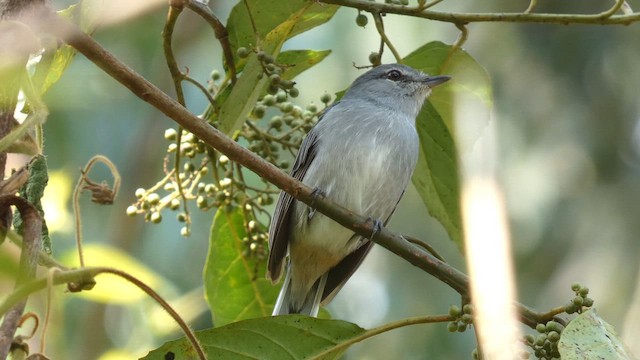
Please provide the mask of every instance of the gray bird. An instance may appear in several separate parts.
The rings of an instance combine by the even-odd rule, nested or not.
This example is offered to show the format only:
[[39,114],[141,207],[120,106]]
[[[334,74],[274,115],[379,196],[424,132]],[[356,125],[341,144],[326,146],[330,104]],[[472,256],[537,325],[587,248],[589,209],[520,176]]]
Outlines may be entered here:
[[[429,76],[404,65],[390,64],[376,67],[357,78],[342,98],[324,111],[317,124],[304,139],[290,175],[338,204],[362,215],[387,223],[401,198],[410,180],[418,159],[419,141],[415,126],[415,119],[432,88],[449,80],[449,76]],[[266,276],[275,283],[279,280],[288,254],[287,273],[272,315],[301,313],[316,317],[320,306],[331,300],[363,261],[373,243],[295,199],[283,191],[279,197],[269,231],[270,251]]]

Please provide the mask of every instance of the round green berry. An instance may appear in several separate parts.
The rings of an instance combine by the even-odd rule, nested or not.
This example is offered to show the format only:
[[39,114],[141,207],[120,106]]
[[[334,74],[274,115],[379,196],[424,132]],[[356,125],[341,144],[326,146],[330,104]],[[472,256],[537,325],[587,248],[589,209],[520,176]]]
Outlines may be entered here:
[[460,319],[461,319],[461,321],[467,324],[470,324],[472,321],[472,316],[469,314],[463,314]]
[[365,14],[359,13],[356,18],[356,24],[361,27],[365,27],[366,26],[368,22],[368,18]]
[[271,106],[275,105],[276,101],[276,99],[274,95],[268,94],[269,95],[265,95],[262,100],[262,103],[267,106]]
[[369,60],[371,64],[375,64],[379,62],[380,58],[380,54],[376,52],[371,52],[369,56]]
[[462,322],[458,322],[458,326],[457,331],[460,332],[464,332],[467,328],[468,324]]
[[453,321],[447,324],[447,330],[450,332],[457,332],[458,326],[457,322]]
[[472,314],[473,310],[473,308],[472,304],[465,304],[463,307],[463,313],[468,314]]
[[584,298],[580,296],[577,296],[573,298],[572,301],[573,304],[579,307],[582,306],[583,302],[584,302]]
[[221,77],[221,75],[219,71],[217,70],[213,70],[210,75],[212,79],[213,80],[215,81],[220,79]]
[[126,215],[131,216],[135,216],[137,214],[137,210],[138,210],[136,206],[132,205],[128,207],[127,207],[126,211]]
[[458,317],[459,316],[461,311],[459,307],[455,305],[451,305],[449,308],[448,312],[450,316],[454,317]]
[[287,94],[283,92],[278,92],[276,95],[276,101],[279,103],[285,102],[287,99]]
[[274,116],[269,122],[269,126],[277,130],[281,128],[283,124],[283,120],[281,116]]
[[576,305],[572,303],[568,303],[570,304],[565,305],[565,311],[567,314],[571,314],[575,313],[578,309]]
[[166,129],[164,133],[164,138],[167,140],[172,141],[176,140],[177,136],[177,132],[175,129],[171,128],[167,129]]
[[253,110],[253,114],[256,118],[260,118],[264,117],[265,113],[267,109],[264,105],[256,105],[254,109]]
[[299,94],[299,90],[296,88],[291,88],[289,91],[289,95],[294,98],[298,96]]
[[559,333],[555,331],[552,331],[547,334],[547,338],[552,342],[556,342],[559,340],[560,336],[560,334]]
[[537,324],[536,327],[536,331],[540,333],[545,333],[546,331],[546,326],[543,324]]
[[535,344],[538,346],[543,346],[545,343],[547,339],[547,335],[545,334],[540,334],[536,337]]
[[177,210],[180,206],[180,200],[176,199],[172,199],[170,203],[169,208],[172,210]]
[[241,47],[237,49],[237,54],[239,58],[247,58],[249,54],[249,50],[245,47]]
[[281,80],[281,78],[279,74],[271,74],[269,77],[269,79],[272,85],[276,85],[280,84]]
[[528,333],[525,337],[525,341],[530,345],[533,345],[535,341],[535,337],[533,335],[529,334]]
[[332,97],[330,94],[326,93],[324,93],[321,97],[320,99],[322,103],[327,104],[331,101]]
[[159,203],[160,199],[159,195],[156,193],[152,193],[147,196],[146,201],[151,205],[156,205]]
[[136,188],[134,195],[135,193],[136,198],[140,199],[145,195],[146,191],[144,188],[138,188],[137,190]]
[[177,221],[180,222],[186,222],[187,218],[185,213],[178,213],[176,216]]
[[158,212],[153,212],[150,217],[150,221],[155,224],[157,224],[161,222],[162,220],[162,215]]
[[583,306],[588,307],[589,307],[593,306],[594,300],[592,298],[586,297],[585,297],[583,302]]
[[582,287],[580,283],[579,283],[576,282],[571,284],[571,290],[577,292],[582,288],[580,287]]
[[583,287],[578,291],[580,296],[585,297],[587,296],[589,292],[589,288],[587,287]]
[[546,324],[546,330],[549,331],[554,331],[559,332],[562,330],[562,326],[557,322],[553,321],[548,321]]

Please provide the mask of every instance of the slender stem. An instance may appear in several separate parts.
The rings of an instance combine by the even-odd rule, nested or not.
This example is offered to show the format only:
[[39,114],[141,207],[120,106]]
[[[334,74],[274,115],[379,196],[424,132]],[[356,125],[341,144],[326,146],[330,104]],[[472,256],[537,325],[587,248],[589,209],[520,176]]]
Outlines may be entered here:
[[328,354],[333,353],[346,348],[354,344],[380,334],[386,332],[399,328],[412,325],[432,323],[448,322],[456,319],[449,315],[437,315],[435,316],[429,316],[408,318],[385,324],[375,328],[366,331],[361,334],[327,349],[324,351],[309,358],[312,359],[321,359],[327,356]]
[[231,45],[228,39],[228,32],[222,23],[210,9],[207,5],[198,1],[189,1],[188,8],[203,18],[212,28],[216,37],[222,46],[223,54],[229,73],[231,83],[235,85],[236,79],[236,69]]
[[428,3],[425,3],[417,8],[421,9],[419,10],[424,10],[432,7],[443,1],[444,0],[434,0]]
[[[172,37],[176,22],[183,8],[179,7],[170,6],[168,12],[167,19],[162,33],[164,54],[173,81],[178,103],[185,107],[186,105],[183,89],[181,84],[185,75],[180,71],[172,49]],[[174,159],[174,167],[176,175],[176,183],[178,192],[182,200],[183,210],[185,214],[187,229],[190,225],[190,213],[188,207],[188,203],[183,186],[182,182],[179,177],[180,172],[181,156],[182,128],[180,125],[177,130],[176,147],[176,151]]]
[[[117,269],[105,267],[84,267],[86,268],[57,272],[52,275],[52,283],[56,285],[71,283],[80,283],[101,274],[112,274],[122,278],[136,286],[156,301],[176,322],[180,327],[195,350],[200,360],[206,360],[206,356],[204,351],[193,332],[185,322],[173,308],[157,293],[150,287],[135,277],[127,273]],[[33,293],[40,290],[44,289],[50,281],[48,277],[30,281],[17,288],[7,297],[0,304],[0,318],[11,308]]]
[[603,13],[586,15],[578,14],[521,13],[468,13],[444,12],[425,10],[415,7],[403,6],[365,0],[317,0],[323,3],[337,5],[354,8],[373,13],[374,12],[412,16],[438,21],[456,23],[489,22],[527,23],[550,24],[562,24],[566,25],[573,24],[622,24],[626,25],[640,21],[640,13],[636,12],[631,14],[621,15],[608,15],[616,12],[622,5],[617,6],[620,0],[616,0],[616,5]]
[[530,2],[527,8],[524,12],[525,13],[530,13],[534,11],[537,5],[537,1],[539,0],[530,0]]
[[192,84],[198,88],[203,94],[207,99],[211,105],[211,106],[215,107],[217,102],[216,101],[206,87],[199,82],[193,78],[187,75],[183,75],[183,80],[188,82]]
[[[384,30],[384,24],[380,12],[371,12],[372,16],[373,16],[376,28],[381,38],[392,53],[397,63],[402,63],[402,58],[398,52],[387,36]],[[380,53],[380,57],[381,55],[383,53]]]
[[625,2],[625,0],[615,0],[614,4],[610,9],[606,11],[601,13],[600,16],[603,18],[608,18],[615,14],[617,12],[618,12]]

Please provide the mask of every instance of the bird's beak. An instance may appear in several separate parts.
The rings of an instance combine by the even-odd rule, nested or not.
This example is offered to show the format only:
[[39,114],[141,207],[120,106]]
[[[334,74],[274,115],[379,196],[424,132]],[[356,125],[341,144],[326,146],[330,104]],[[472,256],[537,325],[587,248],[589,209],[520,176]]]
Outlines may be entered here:
[[424,79],[423,82],[424,83],[430,88],[432,88],[448,81],[453,77],[445,75],[440,75],[438,76],[430,76]]

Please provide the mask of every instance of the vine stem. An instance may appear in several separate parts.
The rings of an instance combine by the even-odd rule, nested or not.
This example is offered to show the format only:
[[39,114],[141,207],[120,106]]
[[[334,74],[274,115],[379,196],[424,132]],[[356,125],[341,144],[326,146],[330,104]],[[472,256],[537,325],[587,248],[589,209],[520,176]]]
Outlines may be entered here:
[[56,285],[71,283],[84,283],[98,275],[103,274],[110,274],[115,275],[131,283],[140,289],[157,302],[176,322],[180,327],[195,350],[200,360],[206,360],[206,356],[204,351],[193,332],[186,323],[172,307],[157,293],[153,289],[143,282],[135,277],[123,271],[117,269],[106,267],[83,267],[85,268],[65,271],[58,271],[45,277],[27,282],[15,289],[0,305],[0,318],[6,313],[15,305],[20,303],[31,294],[45,288],[52,283]]
[[403,6],[365,0],[317,0],[323,3],[337,5],[354,8],[369,12],[375,12],[410,16],[451,23],[492,22],[527,23],[550,24],[595,24],[606,25],[621,24],[626,25],[640,21],[640,12],[621,15],[614,15],[626,2],[618,0],[611,8],[603,12],[595,14],[566,14],[532,13],[521,12],[515,13],[469,13],[445,12],[426,10],[416,7]]
[[436,315],[434,316],[429,316],[408,318],[393,322],[388,323],[375,328],[370,329],[361,334],[346,341],[338,344],[310,358],[311,359],[321,359],[330,354],[346,348],[354,344],[380,334],[386,332],[403,327],[412,325],[432,323],[448,322],[456,319],[449,315]]

